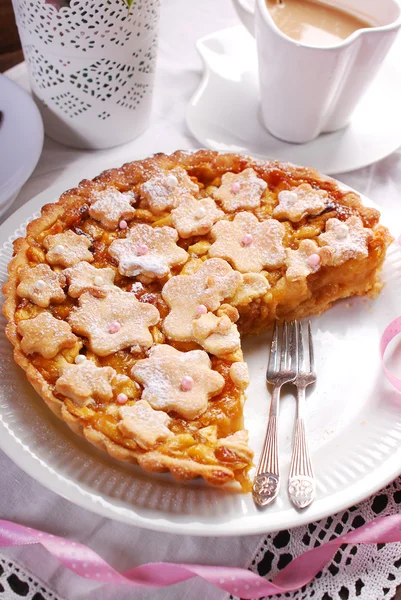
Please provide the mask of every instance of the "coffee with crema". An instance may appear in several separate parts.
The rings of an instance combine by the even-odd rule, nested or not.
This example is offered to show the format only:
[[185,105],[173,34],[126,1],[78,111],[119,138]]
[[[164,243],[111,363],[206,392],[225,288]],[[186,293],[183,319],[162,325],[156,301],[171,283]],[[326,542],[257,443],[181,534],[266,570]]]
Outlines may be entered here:
[[357,30],[372,27],[368,22],[337,7],[310,0],[266,0],[267,7],[277,27],[284,33],[291,38],[302,43],[313,46],[332,46],[337,44],[348,37]]

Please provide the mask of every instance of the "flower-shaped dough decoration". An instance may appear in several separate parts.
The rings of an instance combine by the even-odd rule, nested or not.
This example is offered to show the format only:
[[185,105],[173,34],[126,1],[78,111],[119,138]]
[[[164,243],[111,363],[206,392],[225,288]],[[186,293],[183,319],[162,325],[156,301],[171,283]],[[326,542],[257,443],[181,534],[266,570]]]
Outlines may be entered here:
[[188,198],[188,196],[199,192],[199,186],[194,183],[183,168],[179,167],[166,171],[161,171],[140,186],[140,191],[141,195],[147,202],[153,214],[158,215],[178,206],[182,198]]
[[171,220],[180,237],[187,238],[197,235],[204,235],[210,231],[215,222],[224,217],[224,213],[216,205],[213,199],[207,198],[197,200],[191,196],[187,196],[180,203],[171,213]]
[[18,333],[22,336],[21,347],[25,354],[30,354],[37,353],[47,359],[53,358],[63,349],[73,348],[76,344],[81,345],[79,339],[72,333],[70,325],[64,321],[56,318],[49,312],[44,311],[34,318],[20,321],[17,327]]
[[165,285],[162,292],[162,296],[170,308],[170,313],[166,316],[163,326],[164,332],[170,339],[178,341],[197,341],[193,328],[194,320],[218,309],[224,300],[232,297],[241,282],[241,275],[232,269],[226,261],[219,259],[209,259],[204,262],[198,271],[191,275],[179,275],[171,278]]
[[207,353],[201,350],[195,350],[187,352],[181,352],[171,346],[163,344],[159,344],[152,347],[149,353],[149,358],[138,361],[132,369],[131,374],[133,378],[144,386],[141,400],[146,400],[154,409],[174,412],[188,420],[195,419],[206,411],[209,399],[222,391],[224,384],[224,379],[218,372],[211,370],[211,363]]
[[114,240],[109,248],[109,254],[117,261],[120,274],[130,277],[136,276],[140,274],[151,280],[165,278],[170,272],[170,268],[185,263],[188,257],[188,253],[177,245],[178,235],[175,229],[166,226],[162,227],[152,227],[146,224],[135,224],[129,231],[126,238]]
[[278,268],[284,264],[286,254],[283,244],[285,229],[283,225],[274,219],[269,219],[260,223],[252,213],[242,212],[236,215],[233,221],[220,221],[213,226],[212,234],[215,241],[209,249],[209,256],[222,258],[228,260],[234,268],[243,273],[257,273],[266,268]]
[[92,203],[89,209],[90,216],[101,223],[105,228],[111,230],[116,229],[121,220],[129,220],[133,218],[135,214],[135,209],[133,205],[136,199],[134,192],[122,192],[113,188],[109,188],[95,193],[92,199]]
[[20,297],[27,298],[37,305],[44,308],[48,307],[52,303],[61,303],[65,298],[63,288],[66,284],[66,280],[63,274],[54,272],[47,264],[40,264],[34,267],[25,266],[18,272],[20,282],[17,288],[17,293]]
[[368,242],[373,236],[372,230],[364,228],[362,220],[356,216],[351,216],[344,222],[334,218],[328,220],[326,224],[326,229],[325,233],[320,234],[317,240],[320,246],[325,246],[330,250],[331,254],[325,261],[328,266],[337,266],[351,259],[362,259],[367,257],[369,253],[368,248]]
[[322,248],[317,245],[313,240],[301,240],[298,250],[287,249],[287,257],[286,262],[287,266],[286,277],[289,281],[294,281],[303,279],[316,272],[325,264],[330,260],[332,253],[328,247]]
[[115,370],[111,367],[98,367],[90,360],[86,359],[82,363],[64,366],[61,375],[56,382],[55,388],[57,392],[71,399],[80,406],[84,406],[95,401],[105,402],[110,400],[113,396],[113,392],[112,383],[117,374]]
[[262,179],[258,177],[256,172],[251,167],[238,174],[228,172],[223,175],[220,187],[213,191],[213,197],[221,203],[225,211],[232,212],[242,209],[249,209],[256,208],[260,206],[263,193],[267,187],[267,183]]
[[242,277],[242,281],[231,301],[232,306],[244,306],[250,304],[251,301],[262,296],[270,289],[270,285],[266,278],[262,273],[245,273]]
[[111,267],[101,268],[96,268],[92,265],[83,261],[74,266],[66,269],[62,272],[65,276],[69,285],[68,294],[74,298],[78,298],[84,291],[90,291],[93,295],[104,296],[111,290],[116,290],[120,289],[114,285],[115,272]]
[[140,400],[131,406],[124,406],[119,411],[122,418],[118,426],[122,434],[126,437],[132,438],[139,446],[145,450],[151,449],[159,442],[165,441],[173,436],[173,432],[167,427],[171,419],[165,412],[154,410],[146,400]]
[[90,240],[84,235],[79,235],[70,230],[61,233],[47,236],[42,243],[47,250],[46,259],[51,265],[60,265],[64,267],[68,267],[73,266],[82,261],[92,262],[94,259],[92,254],[88,249],[92,244]]
[[159,322],[160,316],[157,308],[150,304],[139,302],[133,293],[112,290],[108,292],[106,297],[100,298],[94,296],[88,292],[84,292],[79,299],[79,307],[72,311],[68,319],[73,331],[88,338],[91,350],[99,356],[107,356],[130,346],[148,348],[152,345],[153,341],[149,328]]
[[208,352],[217,356],[222,356],[233,353],[240,348],[240,337],[237,327],[230,319],[227,315],[217,316],[209,312],[193,320],[192,326],[193,336],[194,340],[198,343]]
[[231,379],[235,385],[245,390],[249,383],[249,374],[248,367],[246,363],[241,361],[242,362],[235,362],[231,365],[229,373]]
[[309,184],[302,184],[291,190],[282,190],[278,195],[279,203],[275,208],[273,212],[273,217],[280,219],[288,219],[293,222],[298,222],[308,215],[315,216],[322,213],[329,203],[328,194],[325,190],[316,190]]

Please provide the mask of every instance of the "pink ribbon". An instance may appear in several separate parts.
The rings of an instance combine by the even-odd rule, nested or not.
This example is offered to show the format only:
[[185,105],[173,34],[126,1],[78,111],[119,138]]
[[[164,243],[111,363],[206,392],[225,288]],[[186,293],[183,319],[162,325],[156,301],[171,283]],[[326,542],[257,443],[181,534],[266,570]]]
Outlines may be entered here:
[[395,336],[401,333],[401,317],[398,317],[387,326],[383,333],[381,337],[380,344],[380,350],[382,363],[384,371],[388,379],[397,390],[401,392],[401,381],[393,375],[391,373],[387,368],[384,363],[384,357],[385,351],[388,345]]
[[379,518],[353,531],[308,551],[292,561],[271,582],[248,570],[240,568],[191,564],[177,564],[166,562],[150,563],[139,566],[121,574],[115,570],[97,554],[85,545],[5,520],[0,520],[0,546],[4,547],[30,545],[39,543],[65,566],[81,577],[98,582],[149,587],[162,587],[185,581],[198,576],[227,592],[245,599],[255,599],[296,590],[310,582],[344,543],[351,544],[387,543],[401,542],[401,514]]

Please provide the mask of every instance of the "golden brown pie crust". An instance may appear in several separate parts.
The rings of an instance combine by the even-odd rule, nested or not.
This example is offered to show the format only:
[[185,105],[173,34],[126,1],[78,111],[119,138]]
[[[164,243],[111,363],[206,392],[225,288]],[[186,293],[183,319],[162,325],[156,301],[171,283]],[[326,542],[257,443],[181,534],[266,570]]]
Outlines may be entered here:
[[[249,301],[245,291],[236,307],[239,313],[238,327],[242,334],[257,333],[271,326],[275,320],[298,319],[324,312],[338,299],[359,295],[375,296],[382,286],[378,277],[391,237],[387,229],[379,224],[379,212],[361,204],[358,194],[340,190],[333,180],[323,177],[314,170],[272,161],[264,162],[237,155],[202,150],[193,153],[179,151],[169,156],[160,154],[104,172],[92,181],[84,180],[75,188],[64,193],[56,203],[43,206],[40,217],[28,225],[26,236],[14,241],[14,256],[9,265],[9,278],[2,289],[7,298],[3,310],[8,322],[6,333],[14,348],[14,359],[25,371],[28,379],[54,413],[69,425],[71,429],[119,460],[138,462],[143,469],[155,472],[170,471],[175,478],[185,481],[200,475],[209,483],[217,486],[237,481],[245,491],[249,490],[248,471],[252,463],[252,451],[243,443],[238,446],[217,442],[243,428],[244,385],[231,379],[229,373],[231,364],[242,360],[241,349],[226,357],[211,356],[212,366],[226,379],[223,391],[209,401],[207,412],[190,423],[172,414],[174,439],[162,442],[153,449],[145,451],[132,440],[123,437],[118,428],[118,409],[117,404],[80,406],[55,391],[55,384],[63,364],[74,362],[81,346],[64,349],[53,359],[46,359],[37,354],[25,355],[21,348],[21,337],[17,330],[18,322],[48,309],[56,318],[65,319],[77,305],[77,300],[68,296],[61,302],[44,309],[17,295],[20,269],[46,263],[44,237],[68,230],[91,238],[94,260],[90,264],[98,268],[113,267],[116,271],[115,285],[128,292],[136,278],[124,277],[117,272],[116,262],[106,251],[116,237],[124,238],[126,231],[111,231],[89,216],[89,206],[94,193],[113,187],[122,192],[135,192],[138,198],[134,219],[128,223],[146,223],[156,227],[173,226],[170,210],[155,215],[140,192],[140,185],[158,173],[181,167],[200,188],[197,198],[212,197],[225,172],[238,173],[250,168],[267,183],[260,207],[249,209],[261,222],[271,218],[280,191],[289,190],[306,183],[328,193],[328,205],[320,215],[306,216],[296,223],[283,219],[285,247],[296,250],[303,239],[314,240],[324,231],[328,219],[335,218],[344,221],[353,216],[359,217],[365,227],[373,232],[368,242],[368,257],[361,259],[350,259],[336,266],[325,266],[306,277],[289,282],[284,266],[261,271],[270,286],[267,292]],[[179,239],[178,245],[189,253],[188,262],[171,268],[171,275],[194,273],[208,257],[208,251],[212,242],[211,233]],[[99,366],[111,366],[120,374],[128,375],[135,362],[146,357],[146,351],[136,355],[125,349],[107,357],[99,357],[87,348],[87,356]],[[157,306],[163,321],[169,310],[160,293],[166,279],[145,283],[137,298]],[[194,342],[176,342],[167,340],[160,325],[151,328],[154,343],[170,343],[180,350],[187,351],[200,347]],[[141,387],[131,385],[131,402],[140,398]],[[240,210],[226,213],[225,218],[231,221]]]

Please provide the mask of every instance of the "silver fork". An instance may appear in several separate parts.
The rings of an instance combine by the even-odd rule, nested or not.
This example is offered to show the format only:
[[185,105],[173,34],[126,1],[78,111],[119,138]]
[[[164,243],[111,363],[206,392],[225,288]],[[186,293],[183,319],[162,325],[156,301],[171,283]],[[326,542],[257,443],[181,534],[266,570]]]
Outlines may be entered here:
[[281,338],[281,345],[279,341],[279,329],[276,323],[274,328],[266,377],[267,382],[273,386],[268,426],[261,456],[253,484],[252,493],[255,503],[263,508],[273,502],[278,495],[280,484],[278,457],[278,424],[279,402],[281,387],[286,383],[292,382],[296,378],[297,358],[296,331],[294,324],[284,323]]
[[310,320],[308,323],[308,361],[305,361],[303,339],[303,333],[302,322],[295,322],[296,335],[297,357],[297,373],[295,378],[291,383],[297,387],[297,412],[294,433],[294,440],[289,479],[288,482],[288,492],[291,502],[298,508],[302,509],[310,505],[315,496],[315,480],[307,442],[304,417],[306,406],[305,391],[307,386],[310,385],[316,381],[316,376],[314,364],[314,354]]

